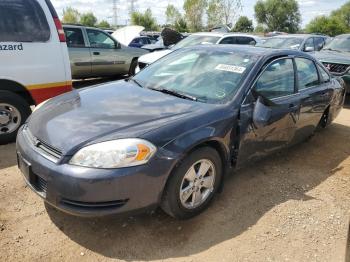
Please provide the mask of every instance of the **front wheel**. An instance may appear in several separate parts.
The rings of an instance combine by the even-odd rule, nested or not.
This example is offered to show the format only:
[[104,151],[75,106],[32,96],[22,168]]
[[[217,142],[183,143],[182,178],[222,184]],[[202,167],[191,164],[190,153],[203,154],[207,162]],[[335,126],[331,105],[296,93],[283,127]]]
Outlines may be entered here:
[[24,123],[31,113],[30,105],[21,97],[17,95],[10,92],[4,91],[0,91],[0,145],[10,143],[15,141],[17,133],[20,127]]
[[187,219],[197,215],[206,209],[217,191],[221,182],[222,176],[222,163],[219,155],[216,150],[209,147],[203,147],[193,152],[182,161],[170,178],[166,187],[161,205],[162,209],[168,214],[179,219]]

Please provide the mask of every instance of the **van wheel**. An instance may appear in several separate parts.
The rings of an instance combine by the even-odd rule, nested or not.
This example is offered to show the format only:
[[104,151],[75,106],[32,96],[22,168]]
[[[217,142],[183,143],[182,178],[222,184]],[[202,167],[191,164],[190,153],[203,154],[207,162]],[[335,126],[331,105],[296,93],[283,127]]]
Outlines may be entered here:
[[136,72],[136,68],[138,63],[138,59],[136,58],[134,58],[131,63],[128,75],[130,76],[134,76]]
[[0,91],[0,145],[10,143],[15,141],[17,133],[21,125],[25,124],[24,123],[31,113],[30,105],[21,97],[13,93],[5,91]]
[[193,152],[185,158],[170,177],[166,187],[161,205],[162,209],[169,215],[179,219],[187,219],[196,216],[207,208],[211,200],[212,200],[220,185],[222,177],[222,162],[219,155],[215,149],[208,147],[203,147]]

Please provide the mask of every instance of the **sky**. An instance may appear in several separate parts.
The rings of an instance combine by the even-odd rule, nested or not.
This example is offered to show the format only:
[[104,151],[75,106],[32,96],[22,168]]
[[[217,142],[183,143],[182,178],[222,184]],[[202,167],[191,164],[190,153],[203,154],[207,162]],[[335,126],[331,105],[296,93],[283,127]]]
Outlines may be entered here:
[[[51,0],[60,16],[62,16],[62,12],[65,7],[70,6],[79,10],[80,13],[91,11],[94,13],[99,20],[106,20],[113,25],[113,0]],[[305,26],[314,16],[328,14],[333,10],[338,8],[349,0],[297,0],[299,3],[300,9],[302,16],[302,26]],[[135,6],[137,10],[142,12],[148,8],[152,10],[153,15],[156,17],[159,24],[165,24],[165,12],[166,8],[169,3],[175,5],[182,13],[183,0],[135,0]],[[129,21],[130,0],[117,0],[117,10],[118,24],[127,24]],[[257,0],[242,0],[243,9],[241,15],[245,15],[254,20],[254,6]]]

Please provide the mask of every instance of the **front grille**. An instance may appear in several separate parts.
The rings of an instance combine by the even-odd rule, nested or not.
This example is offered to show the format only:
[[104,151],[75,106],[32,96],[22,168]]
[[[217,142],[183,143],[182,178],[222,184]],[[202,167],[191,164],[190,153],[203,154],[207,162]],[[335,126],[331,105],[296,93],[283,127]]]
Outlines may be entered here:
[[139,62],[138,61],[138,65],[141,70],[148,66],[148,64],[147,63]]
[[332,63],[328,63],[324,62],[324,66],[332,73],[338,75],[342,75],[346,73],[348,71],[349,65],[343,64]]
[[31,184],[35,190],[39,192],[44,193],[46,194],[47,190],[47,182],[42,178],[36,175],[33,176],[35,176],[34,181],[31,182]]
[[37,151],[50,160],[54,162],[56,162],[60,159],[61,159],[63,155],[62,151],[50,145],[42,140],[35,137],[32,134],[28,127],[29,126],[25,126],[23,130],[24,135],[34,147]]
[[71,208],[88,209],[108,209],[119,208],[125,205],[128,201],[128,199],[123,200],[119,200],[104,202],[83,202],[65,199],[62,199],[61,202],[64,205]]

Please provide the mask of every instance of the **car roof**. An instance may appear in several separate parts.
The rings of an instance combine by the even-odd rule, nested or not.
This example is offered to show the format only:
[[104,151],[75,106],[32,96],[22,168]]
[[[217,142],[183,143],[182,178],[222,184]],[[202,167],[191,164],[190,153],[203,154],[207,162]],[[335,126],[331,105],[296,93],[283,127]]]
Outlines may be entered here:
[[317,37],[326,37],[322,35],[310,34],[287,34],[285,35],[279,35],[271,37],[269,38],[300,38]]
[[212,36],[220,37],[233,36],[245,36],[255,38],[259,38],[261,37],[251,34],[242,33],[236,32],[231,33],[221,32],[197,32],[199,33],[193,33],[192,35]]

